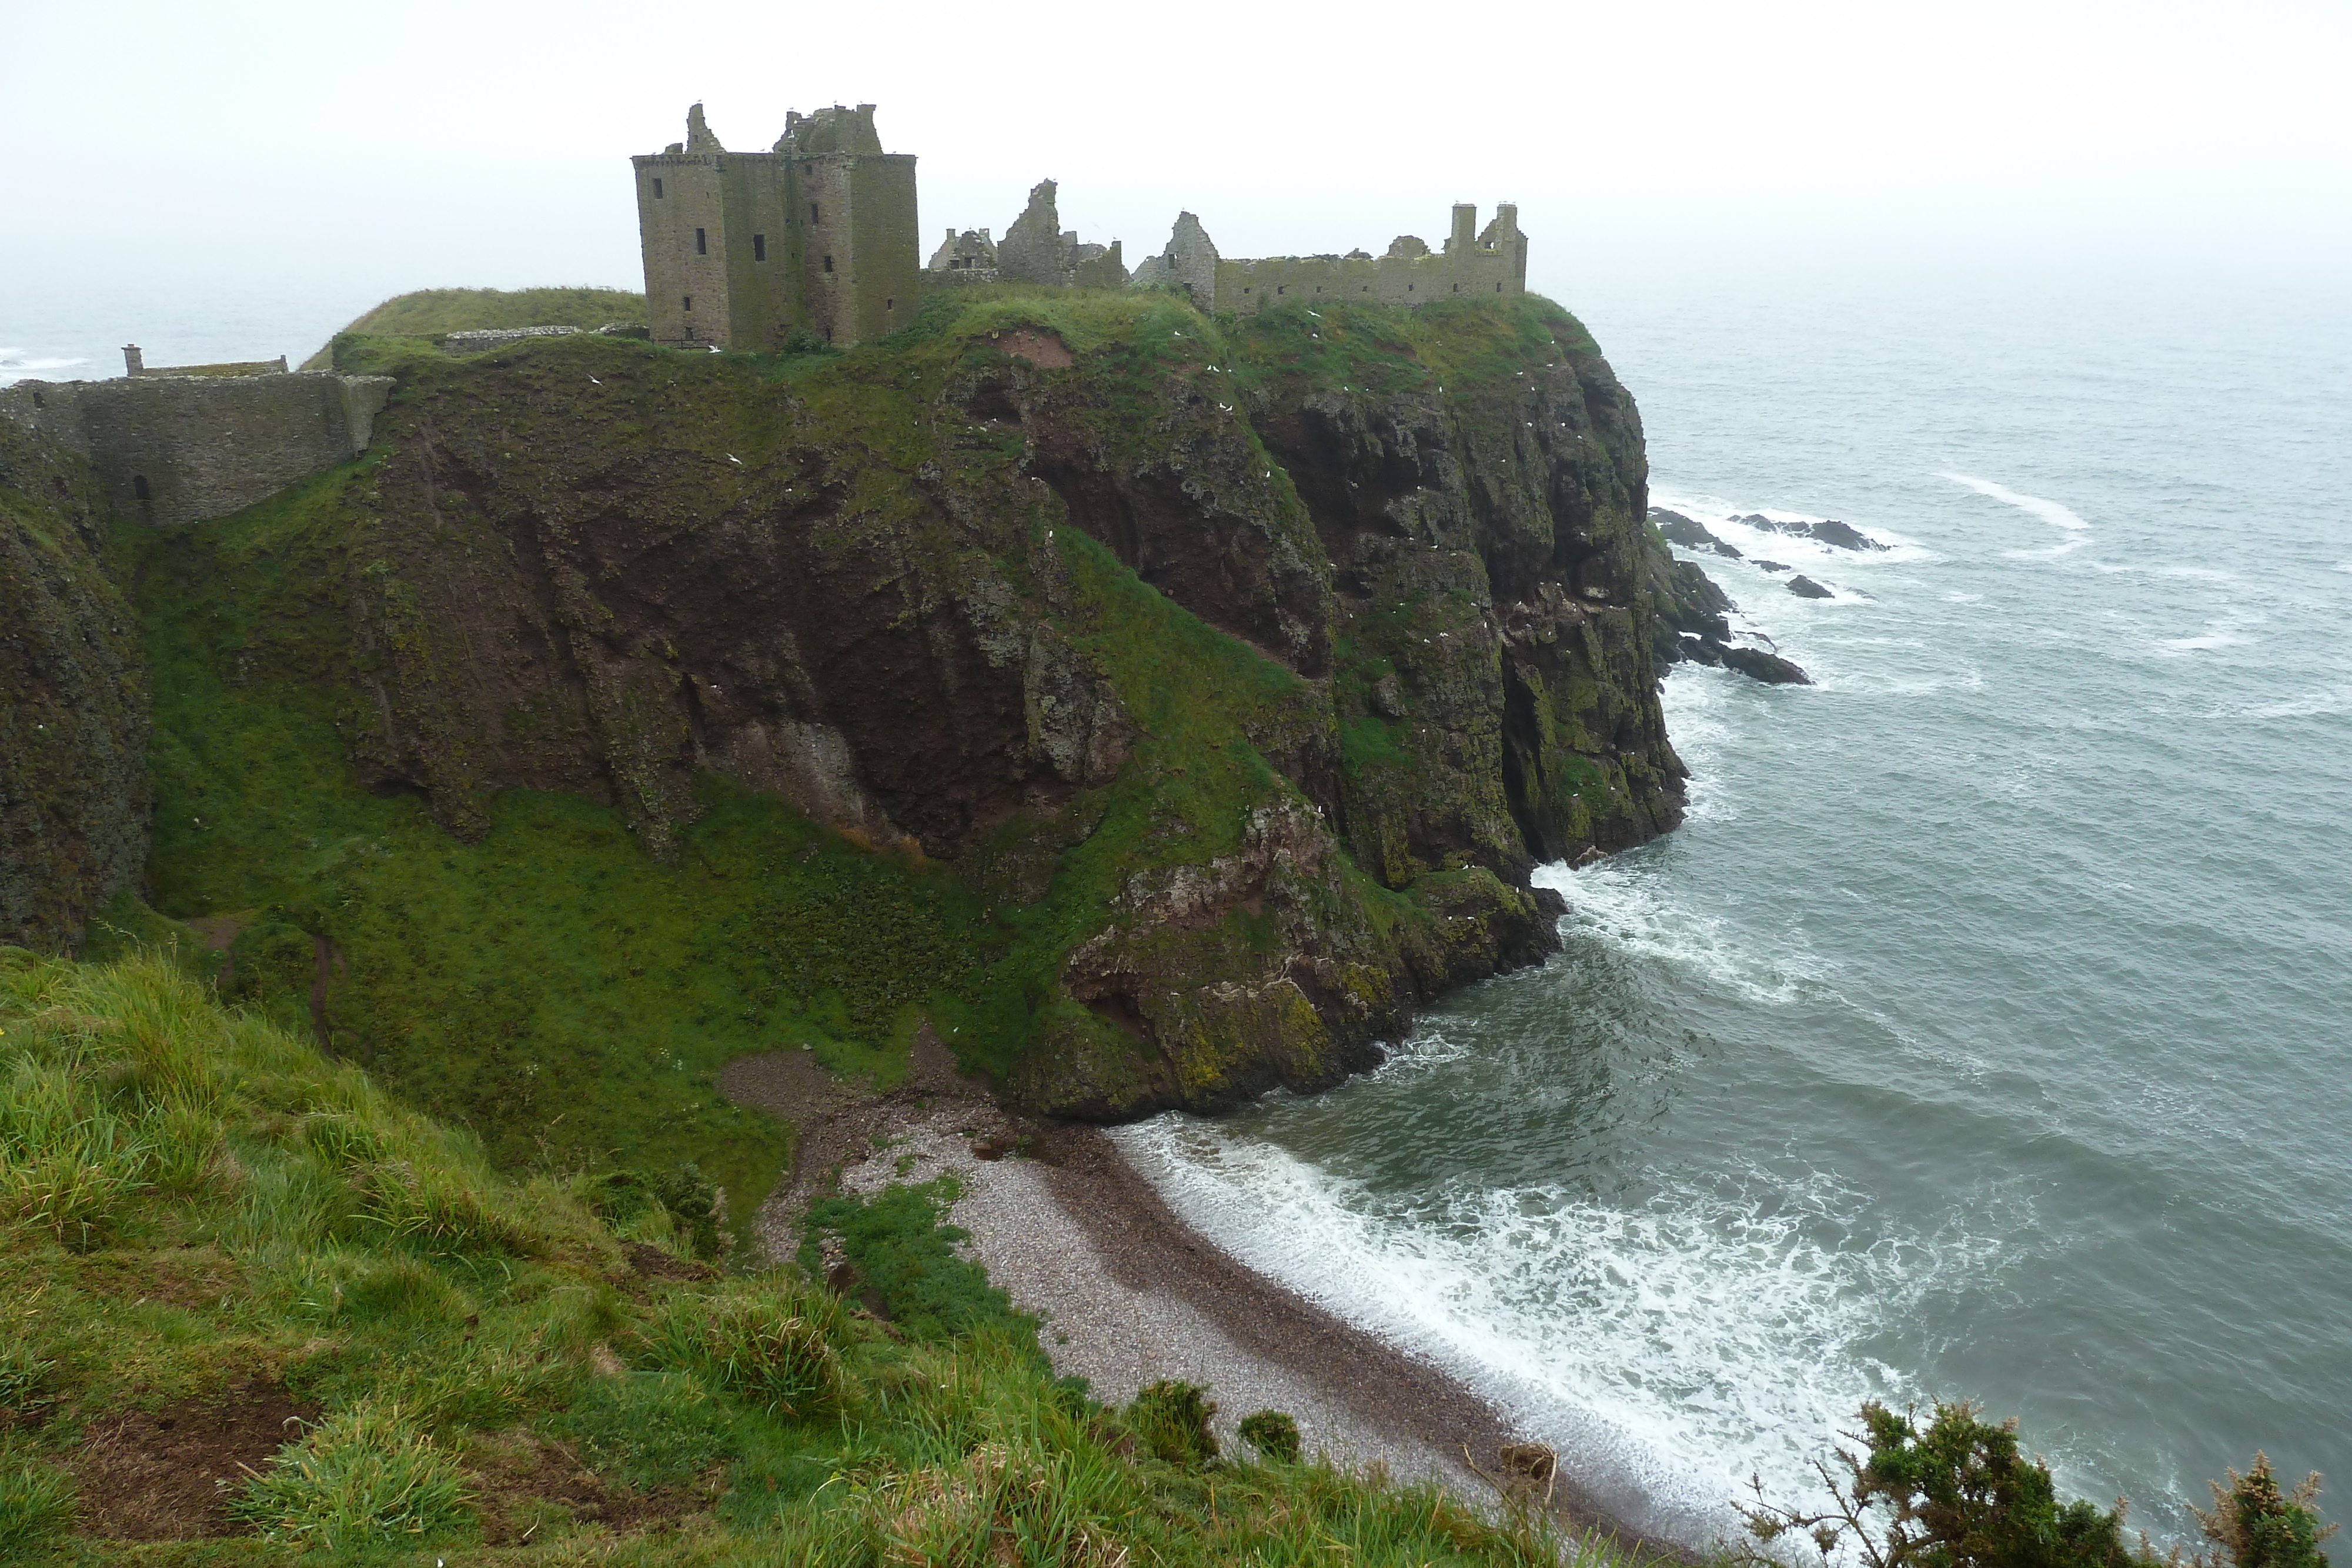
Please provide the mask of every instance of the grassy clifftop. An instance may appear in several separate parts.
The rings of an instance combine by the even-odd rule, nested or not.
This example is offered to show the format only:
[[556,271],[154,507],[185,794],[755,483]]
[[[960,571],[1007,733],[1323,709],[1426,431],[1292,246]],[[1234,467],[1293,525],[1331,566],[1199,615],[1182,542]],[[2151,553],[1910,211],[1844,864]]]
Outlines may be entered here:
[[1371,1484],[1318,1466],[1213,1453],[1179,1392],[1112,1411],[1052,1377],[1025,1320],[938,1235],[931,1194],[905,1188],[829,1217],[870,1279],[914,1291],[887,1327],[791,1271],[724,1275],[697,1260],[691,1204],[611,1175],[500,1176],[473,1140],[396,1103],[358,1071],[261,1018],[230,1010],[161,956],[99,967],[0,952],[0,1560],[93,1564],[337,1562],[557,1563],[1526,1563],[1554,1561],[1540,1524],[1498,1525],[1431,1490]]
[[[344,329],[346,333],[378,336],[436,337],[456,331],[546,326],[570,326],[592,330],[613,322],[641,324],[646,319],[646,301],[641,291],[589,287],[506,289],[447,288],[412,291],[383,302],[353,320]],[[331,344],[302,363],[303,370],[330,369]]]

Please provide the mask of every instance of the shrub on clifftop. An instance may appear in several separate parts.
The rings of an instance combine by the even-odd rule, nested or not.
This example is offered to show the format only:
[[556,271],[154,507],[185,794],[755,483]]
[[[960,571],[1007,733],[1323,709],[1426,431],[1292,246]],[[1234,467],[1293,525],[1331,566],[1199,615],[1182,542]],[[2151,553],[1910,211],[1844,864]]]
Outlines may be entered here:
[[[1849,1435],[1866,1450],[1837,1449],[1836,1467],[1814,1461],[1831,1499],[1827,1509],[1808,1511],[1766,1500],[1760,1479],[1750,1481],[1756,1501],[1736,1504],[1754,1539],[1768,1546],[1792,1533],[1808,1538],[1827,1560],[1850,1548],[1871,1568],[2176,1568],[2179,1557],[2158,1557],[2143,1535],[2135,1546],[2124,1542],[2125,1504],[2103,1510],[2084,1500],[2060,1501],[2047,1466],[2021,1453],[2014,1420],[1997,1427],[1981,1421],[1976,1405],[1938,1403],[1924,1425],[1915,1410],[1896,1412],[1874,1400],[1860,1411],[1863,1432]],[[2265,1458],[2259,1456],[2251,1473],[2214,1486],[2215,1510],[2198,1512],[2207,1536],[2223,1550],[2198,1568],[2327,1568],[2315,1542],[2326,1535],[2309,1505],[2319,1489],[2315,1474],[2291,1494],[2281,1494]],[[1748,1560],[1759,1563],[1778,1561],[1749,1547]]]

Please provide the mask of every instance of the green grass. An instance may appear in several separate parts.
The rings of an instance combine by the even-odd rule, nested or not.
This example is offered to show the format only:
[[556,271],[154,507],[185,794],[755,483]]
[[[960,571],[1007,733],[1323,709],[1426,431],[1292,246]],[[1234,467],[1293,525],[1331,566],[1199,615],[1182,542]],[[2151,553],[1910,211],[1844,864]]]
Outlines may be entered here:
[[[82,1159],[112,1178],[82,1231],[21,1210],[0,1216],[0,1326],[9,1403],[45,1417],[0,1435],[0,1552],[26,1563],[657,1563],[709,1568],[770,1563],[1025,1563],[1528,1564],[1555,1562],[1559,1542],[1536,1520],[1494,1517],[1426,1487],[1394,1487],[1316,1463],[1259,1463],[1202,1446],[1198,1394],[1164,1391],[1122,1412],[1050,1375],[1027,1320],[993,1306],[919,1338],[877,1322],[791,1270],[674,1279],[637,1272],[589,1205],[596,1179],[500,1176],[473,1138],[438,1124],[264,1016],[222,1008],[204,983],[159,955],[89,966],[0,952],[0,1064],[26,1111],[0,1128],[0,1174]],[[71,1533],[89,1506],[68,1472],[85,1441],[128,1409],[225,1398],[257,1384],[320,1410],[232,1500],[243,1535],[217,1542],[126,1544]],[[857,1209],[886,1219],[855,1246],[866,1259],[953,1260],[937,1191],[896,1190]],[[651,1509],[615,1528],[583,1518],[569,1503],[586,1475],[617,1503]],[[133,1134],[89,1145],[75,1129],[103,1116]]]
[[890,1321],[904,1333],[920,1341],[941,1342],[988,1330],[1017,1342],[1034,1343],[1037,1321],[1014,1310],[1006,1293],[989,1284],[982,1270],[958,1255],[953,1245],[968,1238],[962,1229],[943,1224],[943,1215],[961,1193],[954,1176],[945,1176],[917,1186],[896,1185],[874,1197],[840,1196],[814,1204],[806,1220],[807,1240],[800,1255],[803,1268],[817,1273],[823,1239],[837,1239],[846,1260],[881,1297]]
[[[455,331],[566,325],[591,330],[614,322],[637,324],[646,321],[646,304],[641,291],[593,287],[545,287],[513,290],[461,287],[416,290],[395,297],[371,308],[343,329],[344,333],[385,337],[433,337]],[[330,344],[302,364],[304,371],[327,368]]]

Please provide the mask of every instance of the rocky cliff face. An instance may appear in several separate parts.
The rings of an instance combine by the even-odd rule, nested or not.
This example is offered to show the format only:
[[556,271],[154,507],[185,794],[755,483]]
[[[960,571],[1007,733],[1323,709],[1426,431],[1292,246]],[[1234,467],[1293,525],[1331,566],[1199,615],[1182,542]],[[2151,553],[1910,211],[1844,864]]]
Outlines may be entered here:
[[1171,295],[939,302],[919,329],[844,358],[781,365],[613,341],[549,340],[464,364],[357,340],[343,353],[403,378],[369,459],[242,531],[175,542],[156,568],[237,605],[236,681],[304,688],[332,712],[352,772],[372,791],[421,795],[448,833],[479,839],[501,789],[567,790],[614,805],[654,856],[677,858],[716,773],[913,867],[945,862],[988,906],[1001,1026],[952,1042],[1034,1109],[1100,1118],[1225,1103],[1274,1083],[1319,1088],[1371,1061],[1421,999],[1555,947],[1554,909],[1527,886],[1532,865],[1633,844],[1679,820],[1682,779],[1657,706],[1643,556],[1646,473],[1634,407],[1576,321],[1540,299],[1421,311],[1286,311],[1221,328]]
[[137,626],[104,557],[108,541],[96,478],[85,462],[7,419],[0,417],[0,942],[52,950],[78,950],[92,914],[139,878],[147,852],[149,791],[145,766],[150,706]]

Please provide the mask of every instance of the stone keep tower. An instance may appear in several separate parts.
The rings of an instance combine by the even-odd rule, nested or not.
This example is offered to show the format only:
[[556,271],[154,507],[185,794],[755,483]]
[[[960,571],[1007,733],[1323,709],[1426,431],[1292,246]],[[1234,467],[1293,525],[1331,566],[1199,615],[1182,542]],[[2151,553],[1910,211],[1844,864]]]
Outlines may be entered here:
[[874,104],[788,113],[785,132],[768,152],[731,152],[709,131],[698,103],[688,110],[687,141],[634,160],[651,338],[661,342],[770,351],[798,328],[840,348],[883,334],[913,320],[920,274],[914,155],[884,153],[874,123]]

